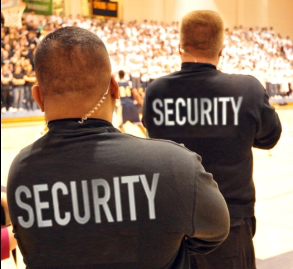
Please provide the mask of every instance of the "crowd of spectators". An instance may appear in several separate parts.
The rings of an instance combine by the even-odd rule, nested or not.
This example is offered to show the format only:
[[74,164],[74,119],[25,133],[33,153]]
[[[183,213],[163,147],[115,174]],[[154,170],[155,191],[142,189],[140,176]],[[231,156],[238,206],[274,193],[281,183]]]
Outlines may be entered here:
[[[103,41],[108,49],[114,73],[118,74],[118,70],[124,70],[127,76],[132,82],[133,87],[137,88],[142,95],[149,83],[156,78],[181,69],[181,63],[178,51],[179,37],[179,27],[178,22],[166,23],[146,20],[141,23],[135,21],[125,22],[105,19],[85,18],[79,15],[75,18],[56,15],[41,17],[32,12],[23,16],[22,23],[22,28],[18,29],[1,26],[1,100],[2,114],[7,111],[32,110],[36,108],[31,95],[31,87],[36,81],[33,58],[36,46],[47,34],[61,27],[70,26],[76,26],[84,28],[98,35]],[[283,37],[275,32],[273,28],[259,27],[246,29],[242,25],[225,31],[225,44],[218,68],[224,72],[244,74],[250,74],[259,79],[266,89],[271,98],[280,98],[292,96],[293,74],[293,44],[289,37]]]

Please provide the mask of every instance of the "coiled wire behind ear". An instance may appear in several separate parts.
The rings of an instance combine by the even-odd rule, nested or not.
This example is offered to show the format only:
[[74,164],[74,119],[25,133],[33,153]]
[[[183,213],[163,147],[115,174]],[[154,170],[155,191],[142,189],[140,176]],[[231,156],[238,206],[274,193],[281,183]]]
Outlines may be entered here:
[[186,53],[184,49],[180,47],[179,50],[180,52],[189,56],[193,58],[195,63],[197,63],[197,61],[195,57],[188,53]]
[[110,78],[108,86],[106,91],[96,105],[83,117],[82,117],[80,121],[78,121],[78,123],[83,124],[94,112],[100,108],[106,98],[107,93],[108,94],[110,86],[111,80],[111,78]]
[[185,50],[184,49],[180,47],[180,49],[179,49],[181,53],[185,53]]

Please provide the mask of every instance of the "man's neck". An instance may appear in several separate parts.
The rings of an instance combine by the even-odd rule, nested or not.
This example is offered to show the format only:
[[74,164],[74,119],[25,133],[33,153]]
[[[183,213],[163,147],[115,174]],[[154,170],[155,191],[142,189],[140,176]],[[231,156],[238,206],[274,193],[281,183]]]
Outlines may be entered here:
[[[55,109],[45,108],[45,117],[47,122],[54,120],[64,119],[69,118],[81,118],[79,119],[86,118],[95,118],[105,120],[111,122],[112,122],[112,116],[111,109],[109,108],[102,107],[98,110],[94,111],[91,114],[91,109],[75,109],[77,110],[71,109]],[[58,106],[61,107],[63,106]]]
[[201,63],[206,64],[211,64],[215,66],[217,66],[219,61],[218,59],[210,59],[201,57],[185,56],[181,56],[181,59],[182,63],[189,62]]

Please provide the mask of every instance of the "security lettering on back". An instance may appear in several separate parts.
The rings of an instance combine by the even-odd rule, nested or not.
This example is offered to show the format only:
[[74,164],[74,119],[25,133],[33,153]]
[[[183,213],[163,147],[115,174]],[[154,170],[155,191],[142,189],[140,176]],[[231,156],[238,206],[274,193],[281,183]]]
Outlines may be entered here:
[[153,119],[154,124],[158,126],[164,125],[167,126],[173,126],[177,125],[181,126],[187,124],[192,125],[211,126],[220,125],[224,126],[227,125],[228,111],[233,111],[233,125],[238,125],[238,119],[240,108],[242,103],[243,97],[233,98],[235,97],[217,97],[213,98],[177,98],[154,99],[152,102],[152,108],[155,115]]
[[[159,177],[159,173],[155,173],[150,186],[145,175],[134,175],[130,176],[114,177],[113,180],[115,207],[115,216],[111,211],[108,203],[111,197],[111,191],[109,183],[104,179],[99,179],[85,180],[81,181],[82,195],[84,210],[83,216],[80,215],[79,208],[79,200],[77,196],[77,186],[76,181],[70,181],[69,189],[66,184],[62,182],[57,182],[53,184],[51,190],[48,189],[48,184],[41,184],[33,185],[32,191],[26,186],[22,185],[18,187],[15,192],[15,199],[17,206],[26,211],[25,216],[17,216],[18,221],[21,226],[25,228],[31,228],[37,220],[38,227],[50,227],[54,225],[52,219],[44,219],[42,211],[50,209],[49,201],[41,201],[40,193],[49,191],[52,197],[53,204],[54,220],[61,226],[65,226],[73,219],[80,224],[86,224],[94,215],[95,223],[101,223],[101,210],[105,213],[106,218],[108,222],[120,222],[124,221],[123,214],[120,187],[121,184],[127,184],[130,218],[131,221],[137,221],[135,193],[135,188],[140,181],[145,193],[148,204],[149,219],[156,219],[155,199]],[[61,214],[59,209],[63,206],[59,202],[60,195],[71,195],[72,210]],[[35,215],[33,208],[22,200],[23,194],[28,198],[33,198],[35,206]],[[92,191],[94,213],[90,212],[89,185]]]

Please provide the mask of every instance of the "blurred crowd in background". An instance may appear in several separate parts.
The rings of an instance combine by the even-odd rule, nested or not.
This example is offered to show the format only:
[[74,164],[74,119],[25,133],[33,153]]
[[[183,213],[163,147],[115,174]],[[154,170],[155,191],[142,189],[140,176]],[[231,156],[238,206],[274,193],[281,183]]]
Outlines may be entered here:
[[[55,15],[42,17],[35,15],[33,10],[30,14],[23,14],[21,29],[5,27],[2,18],[1,31],[1,108],[2,113],[37,109],[32,97],[31,88],[37,82],[34,70],[34,55],[37,44],[48,34],[61,27],[70,26],[82,27],[98,35],[104,42],[108,50],[112,64],[113,73],[118,74],[119,70],[124,70],[126,79],[130,80],[132,84],[138,91],[142,98],[146,89],[150,82],[158,77],[180,70],[181,62],[178,51],[179,39],[179,22],[168,23],[146,20],[141,23],[134,21],[127,22],[104,19],[94,19],[84,18],[78,15],[74,19],[71,15],[67,17]],[[293,78],[293,42],[288,36],[284,37],[274,31],[273,27],[262,27],[246,28],[242,26],[236,26],[232,29],[226,29],[224,46],[218,69],[228,73],[250,74],[257,78],[262,83],[271,99],[292,98]]]

